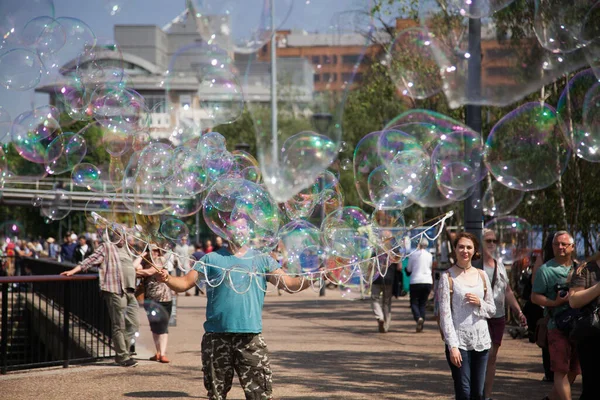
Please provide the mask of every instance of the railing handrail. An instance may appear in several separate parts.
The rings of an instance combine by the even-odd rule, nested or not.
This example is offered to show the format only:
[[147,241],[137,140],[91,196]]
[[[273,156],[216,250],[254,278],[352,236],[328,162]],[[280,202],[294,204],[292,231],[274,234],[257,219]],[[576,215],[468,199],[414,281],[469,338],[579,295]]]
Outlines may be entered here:
[[22,283],[41,282],[64,281],[74,281],[97,280],[99,275],[95,274],[82,274],[80,275],[67,276],[59,275],[30,275],[22,276],[0,277],[0,284],[5,283]]

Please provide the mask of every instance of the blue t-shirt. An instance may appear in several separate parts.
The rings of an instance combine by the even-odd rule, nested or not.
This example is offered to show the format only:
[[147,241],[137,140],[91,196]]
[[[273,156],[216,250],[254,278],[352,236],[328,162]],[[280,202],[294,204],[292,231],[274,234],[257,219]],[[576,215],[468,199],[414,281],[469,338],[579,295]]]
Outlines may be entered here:
[[262,333],[262,312],[267,282],[265,274],[280,268],[279,264],[272,258],[266,255],[250,250],[241,258],[232,255],[227,248],[222,248],[205,256],[200,260],[207,265],[197,263],[194,267],[201,275],[206,272],[207,292],[206,322],[204,324],[205,331],[215,333]]

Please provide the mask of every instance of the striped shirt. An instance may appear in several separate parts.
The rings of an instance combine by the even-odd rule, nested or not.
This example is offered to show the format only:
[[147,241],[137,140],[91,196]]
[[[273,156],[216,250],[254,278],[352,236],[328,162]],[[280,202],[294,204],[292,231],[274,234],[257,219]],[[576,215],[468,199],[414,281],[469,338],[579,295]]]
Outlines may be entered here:
[[135,289],[135,270],[133,266],[133,259],[125,248],[119,248],[113,244],[104,242],[100,245],[90,256],[79,264],[82,271],[85,272],[90,269],[93,265],[99,265],[99,278],[100,290],[121,295],[129,289]]

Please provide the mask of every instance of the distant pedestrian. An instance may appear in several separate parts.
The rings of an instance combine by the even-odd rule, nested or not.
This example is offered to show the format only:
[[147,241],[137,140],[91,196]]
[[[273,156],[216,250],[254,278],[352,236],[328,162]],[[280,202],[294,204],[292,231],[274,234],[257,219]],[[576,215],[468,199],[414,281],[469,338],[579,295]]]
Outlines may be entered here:
[[410,304],[413,317],[416,323],[416,332],[422,332],[426,315],[426,304],[433,285],[433,274],[432,265],[433,259],[431,253],[427,250],[429,242],[424,236],[420,241],[417,250],[410,255],[406,272],[410,277]]

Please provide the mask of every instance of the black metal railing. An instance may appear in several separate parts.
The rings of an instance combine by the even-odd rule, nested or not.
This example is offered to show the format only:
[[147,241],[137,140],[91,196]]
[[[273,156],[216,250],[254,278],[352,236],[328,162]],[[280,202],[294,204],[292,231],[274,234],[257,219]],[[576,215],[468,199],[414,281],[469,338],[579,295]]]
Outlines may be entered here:
[[[99,294],[98,279],[97,274],[81,275],[66,277],[54,274],[7,277],[0,277],[1,302],[0,351],[0,373],[4,374],[8,371],[13,370],[59,365],[66,367],[71,363],[88,362],[114,355],[110,346],[110,321],[106,307]],[[29,273],[44,266],[45,260],[25,259],[25,264]],[[45,265],[47,273],[61,272],[52,269],[66,270],[67,265],[57,263]]]

